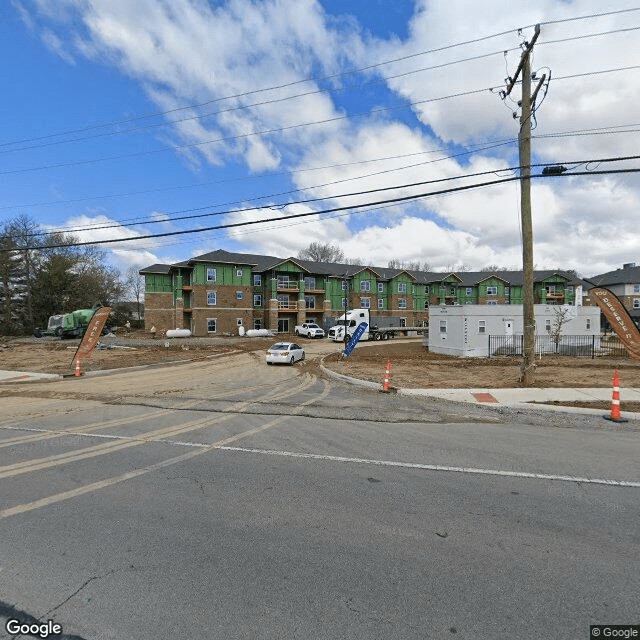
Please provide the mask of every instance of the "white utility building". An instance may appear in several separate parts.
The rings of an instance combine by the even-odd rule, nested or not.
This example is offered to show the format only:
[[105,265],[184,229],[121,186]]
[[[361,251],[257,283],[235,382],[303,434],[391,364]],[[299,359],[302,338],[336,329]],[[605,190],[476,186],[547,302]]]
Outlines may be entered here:
[[[442,305],[429,307],[429,350],[435,353],[467,357],[485,357],[509,352],[510,347],[520,345],[523,333],[523,305]],[[596,306],[546,305],[534,305],[536,328],[536,348],[544,353],[558,351],[558,345],[576,344],[575,336],[584,336],[584,340],[590,339],[600,342],[600,309]],[[489,353],[490,336],[492,336],[492,354]]]

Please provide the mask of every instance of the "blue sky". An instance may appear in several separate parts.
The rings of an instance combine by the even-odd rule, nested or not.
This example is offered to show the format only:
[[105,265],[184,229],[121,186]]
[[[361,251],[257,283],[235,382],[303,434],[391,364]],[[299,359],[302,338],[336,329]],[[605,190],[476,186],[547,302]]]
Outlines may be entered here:
[[[533,36],[533,25],[542,24],[532,63],[533,70],[552,79],[541,91],[534,126],[534,163],[570,163],[571,171],[634,168],[639,162],[584,164],[586,160],[634,155],[638,147],[637,100],[640,91],[639,8],[628,2],[489,0],[481,4],[458,0],[294,0],[136,0],[8,0],[0,9],[3,100],[0,139],[0,219],[3,223],[25,214],[47,228],[73,230],[82,241],[133,238],[126,242],[102,245],[119,269],[181,260],[217,249],[289,256],[315,241],[337,243],[349,258],[384,267],[390,259],[421,262],[436,270],[521,265],[518,181],[372,208],[314,215],[321,211],[513,176],[503,169],[517,165],[518,85],[506,101],[498,93],[519,63],[522,43]],[[537,268],[573,268],[586,277],[640,260],[639,183],[635,173],[533,181],[534,260]],[[203,231],[204,227],[267,220],[234,229]],[[141,236],[191,230],[197,233],[136,240]],[[297,213],[315,214],[292,222],[281,218]],[[442,180],[415,188],[413,183]]]

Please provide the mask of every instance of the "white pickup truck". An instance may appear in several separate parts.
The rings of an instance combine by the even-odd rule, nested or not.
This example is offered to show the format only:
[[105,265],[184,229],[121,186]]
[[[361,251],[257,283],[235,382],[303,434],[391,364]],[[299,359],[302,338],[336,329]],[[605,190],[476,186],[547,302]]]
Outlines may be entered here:
[[304,323],[295,327],[295,334],[298,336],[305,336],[309,338],[319,337],[321,338],[325,336],[324,330],[315,323],[308,322],[310,323]]

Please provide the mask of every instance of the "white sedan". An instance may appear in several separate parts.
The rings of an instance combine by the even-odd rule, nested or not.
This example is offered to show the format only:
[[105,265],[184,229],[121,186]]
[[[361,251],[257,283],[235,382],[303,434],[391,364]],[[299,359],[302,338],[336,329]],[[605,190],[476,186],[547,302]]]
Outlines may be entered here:
[[302,361],[305,357],[304,349],[295,343],[285,342],[280,342],[275,344],[266,351],[266,361],[268,365],[275,363],[287,363],[292,365],[297,361]]

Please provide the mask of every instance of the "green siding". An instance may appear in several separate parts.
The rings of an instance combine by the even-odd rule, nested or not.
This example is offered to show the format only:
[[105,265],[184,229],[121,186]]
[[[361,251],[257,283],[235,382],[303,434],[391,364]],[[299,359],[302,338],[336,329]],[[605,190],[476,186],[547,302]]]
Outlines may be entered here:
[[151,293],[171,293],[173,290],[172,277],[171,275],[151,274],[145,274],[145,291]]
[[[203,263],[198,263],[193,270],[193,282],[196,284],[215,284],[220,285],[253,286],[252,271],[250,267],[246,265],[240,266],[213,263],[209,264]],[[207,270],[211,268],[216,269],[216,278],[215,283],[207,281]],[[242,275],[237,275],[238,270],[242,270]]]

